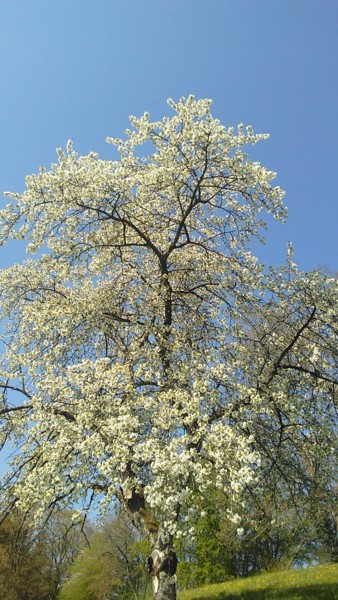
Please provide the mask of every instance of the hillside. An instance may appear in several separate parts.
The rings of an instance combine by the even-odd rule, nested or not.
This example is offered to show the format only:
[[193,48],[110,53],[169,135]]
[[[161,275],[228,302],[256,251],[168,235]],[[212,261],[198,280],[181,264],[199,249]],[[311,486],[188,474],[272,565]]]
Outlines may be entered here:
[[338,563],[302,569],[264,574],[244,579],[240,579],[220,584],[205,586],[197,589],[181,592],[178,596],[178,600],[305,600],[338,600]]

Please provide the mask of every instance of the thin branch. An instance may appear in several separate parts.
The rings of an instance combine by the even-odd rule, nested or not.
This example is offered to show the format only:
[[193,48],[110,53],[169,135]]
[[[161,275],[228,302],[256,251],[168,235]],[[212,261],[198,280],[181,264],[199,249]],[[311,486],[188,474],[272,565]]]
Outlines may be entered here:
[[329,383],[334,384],[338,384],[338,380],[329,378],[325,375],[323,375],[320,371],[316,369],[312,371],[302,366],[292,365],[293,364],[289,364],[287,365],[280,365],[279,369],[280,368],[285,369],[289,369],[294,370],[305,373],[317,379],[320,379]]
[[11,385],[7,383],[4,383],[0,382],[0,388],[3,388],[4,390],[8,389],[10,390],[19,392],[31,400],[32,398],[32,396],[25,390],[16,386]]
[[300,328],[296,333],[291,341],[285,349],[281,353],[279,357],[275,363],[271,374],[265,385],[268,386],[278,372],[278,370],[281,366],[281,364],[284,358],[297,342],[303,331],[307,328],[314,317],[316,312],[316,307],[314,307],[310,315],[304,324]]

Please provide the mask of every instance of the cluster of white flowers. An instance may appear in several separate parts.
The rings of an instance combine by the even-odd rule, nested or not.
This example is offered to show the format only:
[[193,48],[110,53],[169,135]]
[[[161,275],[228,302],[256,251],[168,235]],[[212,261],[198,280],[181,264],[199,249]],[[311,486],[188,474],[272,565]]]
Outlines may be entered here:
[[[56,499],[80,501],[90,490],[101,495],[105,504],[127,487],[143,492],[148,506],[163,517],[162,528],[171,534],[193,535],[191,528],[183,530],[178,522],[178,507],[194,509],[197,495],[215,486],[236,500],[257,475],[260,459],[255,427],[257,416],[269,423],[279,405],[298,420],[299,398],[289,393],[287,376],[275,379],[279,358],[289,344],[288,359],[292,363],[292,352],[302,356],[301,369],[331,368],[330,356],[318,348],[315,328],[306,342],[295,336],[314,302],[320,311],[320,280],[304,280],[294,272],[290,283],[290,265],[278,273],[266,274],[246,245],[252,237],[261,238],[262,209],[284,219],[283,190],[270,184],[276,174],[249,160],[242,147],[267,137],[254,134],[251,127],[226,128],[210,115],[211,100],[196,100],[191,96],[169,104],[176,114],[153,124],[147,112],[140,118],[132,117],[126,140],[108,138],[122,154],[119,161],[100,160],[95,152],[79,158],[69,142],[66,153],[59,148],[57,164],[28,177],[24,194],[7,194],[12,199],[0,213],[0,239],[4,244],[9,237],[24,238],[32,258],[1,273],[1,308],[4,319],[6,349],[1,363],[1,384],[19,388],[27,399],[27,410],[14,410],[4,424],[4,434],[23,440],[23,446],[13,466],[18,479],[11,491],[20,498],[19,502],[39,514]],[[333,293],[328,285],[324,309],[328,320],[333,319]],[[309,301],[305,311],[290,316],[290,304],[302,306],[305,287]],[[152,154],[136,153],[143,144],[154,149]],[[326,380],[322,380],[322,394],[326,393]]]

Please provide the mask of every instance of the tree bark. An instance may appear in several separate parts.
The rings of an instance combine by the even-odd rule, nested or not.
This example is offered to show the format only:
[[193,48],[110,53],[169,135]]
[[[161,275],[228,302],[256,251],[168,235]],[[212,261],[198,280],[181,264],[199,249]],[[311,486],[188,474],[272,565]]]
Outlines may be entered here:
[[[178,562],[176,554],[170,546],[162,547],[161,551],[155,547],[148,559],[148,571],[152,581],[153,593],[154,600],[176,600],[176,571]],[[160,542],[158,545],[161,546]]]
[[161,572],[159,580],[159,587],[157,592],[154,596],[154,600],[176,600],[176,576],[171,576]]
[[152,582],[153,594],[154,600],[176,600],[176,572],[178,560],[176,554],[172,548],[172,541],[171,536],[164,535],[160,525],[152,517],[145,508],[145,500],[142,491],[140,492],[133,489],[122,490],[121,498],[125,508],[135,525],[138,524],[140,529],[149,540],[152,548],[152,552],[148,559],[148,572]]

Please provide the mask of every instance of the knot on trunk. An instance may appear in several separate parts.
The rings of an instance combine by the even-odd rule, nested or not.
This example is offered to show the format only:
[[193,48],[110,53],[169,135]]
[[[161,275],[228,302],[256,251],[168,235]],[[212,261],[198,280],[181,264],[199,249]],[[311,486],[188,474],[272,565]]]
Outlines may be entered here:
[[145,508],[145,502],[144,497],[142,492],[136,491],[136,488],[126,489],[123,491],[123,495],[126,501],[128,508],[131,513],[139,512],[141,510]]

